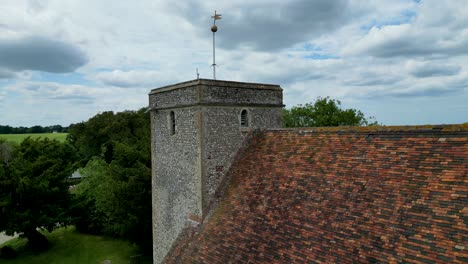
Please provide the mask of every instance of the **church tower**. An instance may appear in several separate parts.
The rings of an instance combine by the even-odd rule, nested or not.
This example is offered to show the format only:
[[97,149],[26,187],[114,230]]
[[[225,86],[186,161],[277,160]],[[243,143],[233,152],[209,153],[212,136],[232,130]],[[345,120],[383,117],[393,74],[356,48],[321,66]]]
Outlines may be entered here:
[[282,88],[277,85],[199,79],[154,89],[149,93],[149,106],[151,110],[152,158],[153,239],[154,263],[160,263],[164,258],[181,232],[187,225],[190,219],[202,219],[205,208],[214,197],[215,192],[230,166],[230,163],[249,131],[255,129],[282,127]]

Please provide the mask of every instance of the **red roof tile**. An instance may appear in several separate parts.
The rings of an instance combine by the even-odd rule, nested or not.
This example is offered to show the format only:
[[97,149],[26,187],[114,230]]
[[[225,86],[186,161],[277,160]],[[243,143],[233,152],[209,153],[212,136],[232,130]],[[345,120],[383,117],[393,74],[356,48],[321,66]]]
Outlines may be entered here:
[[468,263],[468,170],[467,166],[468,148],[468,125],[455,126],[397,127],[289,129],[269,130],[259,134],[230,170],[231,179],[217,206],[198,229],[188,230],[165,259],[167,263],[374,263],[395,263],[403,261],[410,263]]

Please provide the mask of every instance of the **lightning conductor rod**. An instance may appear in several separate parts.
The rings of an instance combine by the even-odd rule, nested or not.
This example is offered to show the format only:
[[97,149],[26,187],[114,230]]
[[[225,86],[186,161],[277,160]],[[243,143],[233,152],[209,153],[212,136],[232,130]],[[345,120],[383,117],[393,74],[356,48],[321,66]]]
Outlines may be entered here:
[[221,18],[221,14],[217,14],[215,9],[215,11],[214,16],[210,16],[213,18],[213,26],[212,24],[211,30],[213,33],[213,65],[212,63],[213,70],[213,79],[216,80],[216,71],[215,54],[215,34],[217,31],[216,20],[222,19]]

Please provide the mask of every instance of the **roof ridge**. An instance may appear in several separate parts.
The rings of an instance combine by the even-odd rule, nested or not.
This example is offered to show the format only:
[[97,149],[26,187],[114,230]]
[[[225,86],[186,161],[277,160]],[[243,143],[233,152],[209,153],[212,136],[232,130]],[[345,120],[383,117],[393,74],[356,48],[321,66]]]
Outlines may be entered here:
[[468,133],[468,124],[444,124],[442,125],[432,125],[400,126],[347,126],[325,127],[309,127],[287,128],[275,128],[265,129],[268,131],[303,132],[301,133],[367,133],[384,134],[389,133],[393,134],[396,133],[401,134],[408,133],[415,134],[413,133],[421,134],[435,134],[439,133],[448,134],[455,132],[458,134],[462,133],[463,134]]

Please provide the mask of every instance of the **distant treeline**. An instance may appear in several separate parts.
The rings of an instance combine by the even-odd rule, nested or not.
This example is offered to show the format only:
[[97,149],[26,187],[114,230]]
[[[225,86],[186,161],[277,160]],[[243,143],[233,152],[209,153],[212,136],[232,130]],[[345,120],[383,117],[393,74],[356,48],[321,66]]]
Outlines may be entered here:
[[60,125],[55,125],[43,127],[42,126],[22,127],[13,127],[6,125],[7,126],[0,125],[0,134],[19,134],[40,133],[54,133],[52,132],[64,133],[68,132],[68,127],[63,127]]

